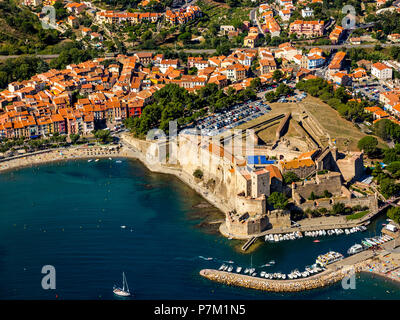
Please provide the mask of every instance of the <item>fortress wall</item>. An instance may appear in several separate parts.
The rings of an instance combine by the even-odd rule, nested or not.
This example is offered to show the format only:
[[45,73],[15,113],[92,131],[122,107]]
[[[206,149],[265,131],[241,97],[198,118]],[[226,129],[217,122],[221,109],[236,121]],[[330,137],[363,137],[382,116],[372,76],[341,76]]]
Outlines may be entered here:
[[291,227],[290,212],[286,210],[274,210],[269,213],[268,214],[269,223],[272,224],[273,228],[286,228]]
[[253,215],[259,213],[266,213],[266,200],[264,196],[262,199],[255,199],[248,197],[240,196],[236,196],[235,201],[236,210],[239,214],[243,214],[247,212],[251,215]]
[[281,136],[283,136],[285,131],[287,130],[289,123],[289,121],[291,117],[291,112],[287,113],[285,117],[281,120],[279,127],[277,129],[276,133],[276,137],[277,141]]
[[345,180],[348,181],[362,177],[363,173],[364,173],[363,158],[363,154],[361,153],[354,153],[351,157],[337,160],[337,163],[338,167],[342,174]]
[[307,167],[302,167],[287,169],[282,168],[282,166],[280,166],[280,167],[282,174],[285,174],[287,172],[294,172],[299,178],[303,179],[309,175],[314,171],[315,171],[316,167],[315,165]]
[[326,190],[333,194],[337,196],[341,194],[341,178],[339,173],[334,175],[330,174],[317,176],[319,177],[315,180],[298,183],[293,184],[294,192],[301,196],[302,198],[307,199],[309,198],[312,192],[317,196],[323,195],[324,191]]
[[368,206],[371,211],[376,211],[378,207],[377,198],[373,195],[360,198],[354,198],[348,199],[350,198],[341,197],[329,199],[319,199],[312,201],[306,201],[298,206],[303,210],[311,209],[312,210],[320,208],[325,208],[329,210],[331,209],[335,203],[342,203],[349,207],[353,207],[357,205],[364,206]]

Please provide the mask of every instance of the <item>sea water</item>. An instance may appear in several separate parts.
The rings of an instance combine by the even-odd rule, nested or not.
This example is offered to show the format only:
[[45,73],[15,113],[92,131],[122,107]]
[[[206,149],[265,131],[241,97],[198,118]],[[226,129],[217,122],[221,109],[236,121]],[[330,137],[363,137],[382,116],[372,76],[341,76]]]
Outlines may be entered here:
[[[205,200],[173,176],[151,173],[138,161],[123,159],[121,163],[106,158],[96,162],[79,160],[42,165],[0,173],[0,299],[117,299],[112,292],[113,285],[122,285],[122,272],[125,272],[130,289],[135,293],[135,299],[400,299],[400,285],[369,274],[357,275],[356,289],[344,290],[340,283],[326,288],[297,293],[269,293],[244,288],[232,287],[212,282],[200,276],[199,271],[204,268],[218,268],[222,264],[233,260],[234,272],[238,266],[256,268],[256,272],[282,272],[287,273],[296,268],[300,270],[314,263],[317,256],[330,250],[338,251],[345,254],[348,248],[365,237],[374,236],[380,229],[385,217],[379,218],[371,224],[366,232],[339,236],[321,237],[319,243],[314,243],[313,238],[262,244],[253,254],[246,254],[237,249],[242,242],[225,238],[217,232],[204,228],[201,224],[210,211],[197,205]],[[56,274],[56,290],[43,290],[41,283],[44,276],[41,272],[43,265],[55,266]],[[215,216],[224,217],[215,209]]]

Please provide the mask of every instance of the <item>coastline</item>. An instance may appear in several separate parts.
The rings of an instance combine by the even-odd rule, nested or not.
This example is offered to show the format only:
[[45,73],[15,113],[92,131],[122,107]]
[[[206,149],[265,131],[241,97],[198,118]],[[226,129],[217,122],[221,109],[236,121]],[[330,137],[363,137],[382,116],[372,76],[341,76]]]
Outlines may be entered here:
[[[75,160],[103,158],[123,158],[139,160],[149,171],[166,174],[172,174],[201,195],[212,205],[217,207],[214,203],[215,199],[210,199],[210,195],[205,193],[202,187],[195,183],[193,178],[184,173],[180,168],[173,168],[151,163],[142,152],[138,151],[135,148],[124,145],[120,147],[113,146],[73,147],[45,151],[38,153],[21,155],[14,159],[5,159],[0,162],[0,172],[14,170],[25,167],[34,166],[46,163]],[[308,290],[328,286],[341,280],[348,275],[349,267],[354,268],[357,272],[372,273],[400,284],[400,270],[399,266],[396,270],[399,275],[396,279],[376,270],[370,271],[370,267],[371,257],[365,257],[360,261],[355,261],[352,263],[336,263],[332,265],[325,271],[317,275],[302,279],[294,280],[271,280],[239,274],[225,272],[209,269],[204,269],[200,271],[200,275],[210,280],[230,285],[239,286],[259,290],[279,292],[290,292]],[[360,254],[344,259],[350,261]],[[400,266],[400,257],[398,257],[398,262]]]

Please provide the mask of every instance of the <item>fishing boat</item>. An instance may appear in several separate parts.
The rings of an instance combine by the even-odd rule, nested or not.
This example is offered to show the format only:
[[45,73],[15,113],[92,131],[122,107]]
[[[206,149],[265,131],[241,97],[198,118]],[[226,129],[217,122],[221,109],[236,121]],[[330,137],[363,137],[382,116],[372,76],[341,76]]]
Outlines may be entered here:
[[343,259],[344,258],[342,254],[341,254],[337,252],[331,251],[327,253],[319,256],[318,256],[316,260],[316,263],[322,266],[325,266],[332,263]]
[[129,289],[128,285],[124,272],[122,273],[123,277],[123,285],[122,289],[114,286],[113,291],[114,294],[119,296],[126,297],[130,296],[131,295]]

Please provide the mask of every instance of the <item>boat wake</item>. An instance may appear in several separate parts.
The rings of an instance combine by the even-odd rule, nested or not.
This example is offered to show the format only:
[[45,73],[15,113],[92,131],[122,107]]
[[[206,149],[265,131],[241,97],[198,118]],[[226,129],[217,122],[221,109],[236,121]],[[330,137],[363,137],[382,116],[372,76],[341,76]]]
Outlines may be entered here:
[[234,261],[230,260],[228,261],[223,261],[223,262],[231,264],[234,264]]
[[212,260],[214,259],[212,257],[208,257],[198,256],[198,258],[209,261]]
[[267,263],[263,265],[258,266],[261,268],[266,267],[270,267],[271,265],[272,264]]

